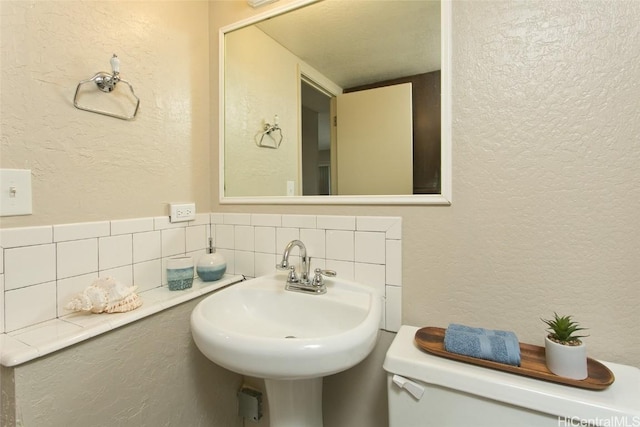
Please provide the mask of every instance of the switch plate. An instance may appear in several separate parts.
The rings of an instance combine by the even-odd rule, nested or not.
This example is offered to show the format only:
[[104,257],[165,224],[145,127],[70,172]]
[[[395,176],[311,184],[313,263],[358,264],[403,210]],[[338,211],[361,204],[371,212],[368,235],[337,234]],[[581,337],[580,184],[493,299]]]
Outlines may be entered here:
[[0,169],[0,216],[28,215],[32,214],[32,199],[31,176],[31,170],[19,169]]
[[174,203],[170,203],[170,223],[189,221],[195,219],[196,210],[195,207],[195,203],[182,203],[178,204]]
[[294,196],[295,190],[295,185],[294,181],[289,181],[291,180],[287,181],[287,196]]

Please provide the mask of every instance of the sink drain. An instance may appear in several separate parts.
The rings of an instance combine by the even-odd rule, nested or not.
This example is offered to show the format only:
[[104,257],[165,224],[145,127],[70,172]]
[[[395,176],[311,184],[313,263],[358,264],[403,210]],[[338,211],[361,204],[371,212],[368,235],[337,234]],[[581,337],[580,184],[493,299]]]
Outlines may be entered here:
[[285,339],[296,338],[298,337],[291,335],[288,336],[285,336]]

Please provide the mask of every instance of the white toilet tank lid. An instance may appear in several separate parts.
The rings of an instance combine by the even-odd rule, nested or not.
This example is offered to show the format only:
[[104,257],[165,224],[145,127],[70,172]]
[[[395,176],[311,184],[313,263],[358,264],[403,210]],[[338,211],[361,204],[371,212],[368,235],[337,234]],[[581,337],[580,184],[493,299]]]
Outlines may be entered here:
[[447,359],[424,352],[416,346],[414,339],[418,327],[402,325],[386,355],[383,367],[388,372],[424,382],[484,397],[560,417],[567,418],[578,417],[583,420],[594,420],[605,423],[618,422],[624,419],[629,426],[640,426],[640,369],[633,367],[602,361],[615,375],[615,382],[606,389],[597,391],[578,388],[539,380]]

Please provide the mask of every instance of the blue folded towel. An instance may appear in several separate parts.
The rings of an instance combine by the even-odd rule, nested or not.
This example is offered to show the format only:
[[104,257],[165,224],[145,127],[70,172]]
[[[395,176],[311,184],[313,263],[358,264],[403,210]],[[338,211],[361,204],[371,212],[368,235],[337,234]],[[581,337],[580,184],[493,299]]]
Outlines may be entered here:
[[493,330],[481,328],[476,328],[458,324],[450,324],[445,332],[444,345],[445,350],[450,352],[459,354],[516,366],[520,366],[521,361],[519,343],[515,333],[509,331]]

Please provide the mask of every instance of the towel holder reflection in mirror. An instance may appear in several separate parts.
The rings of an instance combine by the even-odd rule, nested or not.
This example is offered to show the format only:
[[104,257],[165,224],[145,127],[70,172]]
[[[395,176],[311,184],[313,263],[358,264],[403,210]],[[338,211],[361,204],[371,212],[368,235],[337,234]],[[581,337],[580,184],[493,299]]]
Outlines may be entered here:
[[[283,139],[283,135],[282,130],[279,125],[279,120],[278,115],[274,115],[274,125],[264,122],[263,130],[256,135],[256,146],[264,148],[278,149]],[[266,135],[268,138],[264,139]],[[276,136],[276,131],[278,133]],[[259,140],[257,139],[259,136]]]
[[[84,80],[79,82],[76,88],[73,102],[75,107],[82,110],[104,115],[124,120],[130,120],[134,119],[138,111],[140,103],[140,99],[136,95],[130,83],[121,79],[119,70],[120,64],[119,60],[116,54],[114,54],[110,61],[113,73],[99,72],[89,79]],[[135,105],[132,114],[128,115],[113,113],[80,105],[78,101],[80,89],[84,84],[94,82],[101,91],[108,93],[112,92],[115,88],[117,83],[121,82],[125,84],[129,87],[131,94],[135,100]]]

